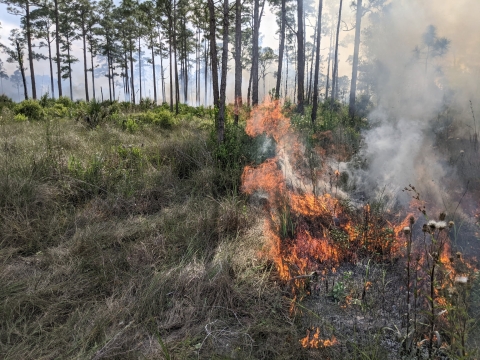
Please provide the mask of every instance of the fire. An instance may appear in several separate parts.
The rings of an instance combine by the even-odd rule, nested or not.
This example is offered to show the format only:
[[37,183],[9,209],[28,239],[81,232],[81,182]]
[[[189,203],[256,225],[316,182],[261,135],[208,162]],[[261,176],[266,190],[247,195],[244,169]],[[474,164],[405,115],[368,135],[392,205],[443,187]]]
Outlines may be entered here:
[[[358,252],[368,252],[383,257],[400,252],[404,246],[403,237],[399,234],[408,221],[408,216],[397,226],[380,220],[373,212],[368,204],[364,207],[362,217],[342,206],[342,198],[338,192],[334,195],[326,191],[328,183],[331,190],[334,184],[340,177],[340,171],[329,168],[327,161],[321,161],[323,165],[320,169],[310,169],[305,162],[308,157],[298,135],[290,125],[290,120],[283,115],[278,102],[270,102],[257,107],[247,123],[246,131],[251,137],[266,133],[276,141],[276,152],[274,157],[255,167],[249,166],[245,167],[242,177],[243,191],[248,194],[255,194],[264,198],[269,216],[266,221],[264,231],[270,242],[270,248],[267,252],[274,261],[281,279],[287,281],[314,271],[330,270],[343,261],[356,259]],[[315,152],[315,156],[322,158],[326,152],[317,145],[308,150]],[[302,281],[296,281],[295,285],[301,285]],[[328,179],[328,174],[334,175]]]
[[339,343],[334,335],[331,339],[326,339],[324,340],[320,339],[320,330],[317,326],[316,329],[313,333],[308,329],[307,328],[307,333],[305,337],[299,340],[302,346],[302,347],[311,349],[314,348],[316,349],[321,348],[330,347]]

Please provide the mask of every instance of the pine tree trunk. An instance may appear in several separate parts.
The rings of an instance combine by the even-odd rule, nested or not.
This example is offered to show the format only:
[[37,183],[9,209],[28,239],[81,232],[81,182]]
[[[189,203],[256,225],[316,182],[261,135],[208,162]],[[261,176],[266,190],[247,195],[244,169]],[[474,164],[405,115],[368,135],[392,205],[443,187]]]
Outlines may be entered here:
[[26,79],[24,68],[23,59],[23,55],[21,51],[20,45],[18,41],[16,41],[16,47],[18,60],[19,66],[21,72],[24,90],[24,96],[25,100],[28,100],[28,93]]
[[88,79],[87,58],[86,35],[86,32],[84,23],[82,23],[82,27],[83,47],[84,67],[84,76],[85,88],[85,92],[86,102],[89,102]]
[[[310,65],[310,74],[308,80],[308,84],[307,103],[309,104],[311,103],[312,95],[312,88],[313,72],[313,68],[315,56],[316,42],[317,40],[315,35],[314,37],[314,41],[312,49]],[[318,18],[314,29],[314,33],[316,36],[318,25]]]
[[228,0],[224,0],[223,9],[223,24],[222,65],[221,76],[220,99],[220,105],[218,118],[217,137],[218,144],[223,143],[224,139],[225,123],[226,90],[227,74],[228,52],[228,39],[229,41],[228,33],[229,23],[228,12],[229,10],[228,5]]
[[142,71],[141,62],[142,64],[141,57],[141,39],[139,35],[138,42],[138,52],[139,70],[139,89],[140,93],[139,102],[140,104],[142,100]]
[[59,19],[58,0],[54,0],[55,10],[55,24],[56,30],[55,28],[56,40],[55,38],[56,44],[56,52],[57,72],[58,92],[58,96],[61,97],[62,95],[62,83],[61,70],[60,49],[60,44],[59,23]]
[[234,96],[235,112],[234,121],[235,125],[238,125],[239,119],[239,115],[240,109],[242,105],[242,77],[241,54],[241,36],[242,38],[241,29],[241,0],[236,0],[235,31],[235,92]]
[[48,54],[49,52],[49,62],[50,76],[51,84],[52,98],[56,97],[55,96],[54,87],[53,68],[52,60],[51,43],[50,38],[50,34],[47,30]]
[[130,46],[130,76],[131,90],[130,88],[131,93],[132,101],[135,106],[135,99],[134,80],[134,74],[133,55],[133,45],[131,39],[130,40],[129,44]]
[[213,0],[208,0],[209,15],[210,45],[210,55],[212,67],[212,73],[213,95],[213,100],[214,107],[219,108],[219,99],[218,76],[218,66],[217,61],[218,61],[216,44],[216,40],[215,11],[214,4]]
[[259,83],[258,67],[259,55],[259,23],[258,25],[259,19],[259,0],[254,0],[254,13],[253,26],[252,49],[252,83],[253,81],[252,88],[252,106],[258,105],[259,99],[258,89]]
[[152,47],[151,51],[152,55],[152,65],[153,81],[154,99],[155,106],[156,105],[158,105],[157,98],[156,78],[155,61],[154,47],[153,42],[153,38],[152,40]]
[[297,44],[298,48],[297,55],[297,71],[298,75],[297,94],[297,112],[303,115],[304,111],[304,82],[305,64],[304,41],[304,25],[303,0],[297,0],[297,17],[298,21],[297,36]]
[[316,34],[316,47],[315,70],[315,75],[313,93],[313,101],[312,112],[311,116],[312,124],[315,124],[316,119],[317,115],[318,103],[318,86],[320,62],[320,54],[321,32],[321,20],[322,14],[323,0],[319,0],[319,5]]
[[26,12],[25,16],[26,26],[26,32],[28,48],[29,60],[30,71],[31,79],[32,93],[32,97],[34,100],[37,99],[36,90],[36,83],[35,78],[33,58],[32,43],[31,38],[32,36],[31,31],[30,16],[29,1],[26,1]]
[[286,0],[282,0],[281,17],[280,41],[279,50],[278,66],[277,73],[277,78],[275,94],[275,97],[277,100],[280,96],[281,76],[282,74],[283,58],[285,42],[286,15]]
[[361,25],[362,11],[363,9],[362,4],[362,0],[357,0],[356,19],[355,41],[354,46],[353,64],[352,71],[351,85],[350,89],[349,106],[349,115],[353,118],[355,115],[356,106],[355,108],[356,96],[356,89],[358,68],[359,52],[360,39]]
[[91,57],[91,61],[92,75],[92,92],[94,100],[96,97],[95,88],[95,84],[94,77],[95,79],[94,72],[94,58],[92,50],[92,47],[90,53]]
[[343,0],[340,0],[339,11],[336,36],[335,47],[334,64],[332,76],[332,105],[333,107],[333,102],[338,99],[338,47],[340,28],[341,20],[341,16],[342,6]]
[[330,42],[329,52],[328,61],[327,71],[326,86],[325,101],[327,101],[328,97],[330,82],[330,70],[331,58],[333,43],[332,45],[333,37],[333,31],[331,31]]

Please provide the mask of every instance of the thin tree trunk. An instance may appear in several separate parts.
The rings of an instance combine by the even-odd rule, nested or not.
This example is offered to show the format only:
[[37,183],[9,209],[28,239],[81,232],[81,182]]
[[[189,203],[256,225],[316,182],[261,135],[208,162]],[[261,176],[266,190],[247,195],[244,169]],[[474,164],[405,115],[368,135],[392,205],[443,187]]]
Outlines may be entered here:
[[92,83],[92,92],[94,100],[96,97],[95,88],[95,84],[94,77],[95,79],[94,72],[94,58],[92,50],[92,48],[91,47],[90,56],[91,54],[91,59]]
[[209,67],[208,58],[209,50],[209,45],[207,41],[205,41],[204,49],[205,57],[205,65],[204,84],[205,89],[204,94],[204,102],[205,106],[207,106],[208,96],[208,71]]
[[242,105],[242,77],[241,54],[241,4],[241,0],[236,0],[235,34],[235,97],[234,101],[235,105],[235,112],[234,121],[235,125],[238,125],[239,119],[239,115],[240,109]]
[[316,119],[317,115],[318,103],[318,88],[320,57],[321,30],[321,20],[322,14],[323,0],[319,0],[319,5],[316,34],[316,47],[315,70],[315,74],[313,94],[313,103],[312,112],[311,116],[312,124],[315,124]]
[[49,60],[50,76],[51,84],[52,98],[56,97],[55,96],[54,87],[53,70],[52,57],[51,47],[50,34],[47,30],[48,53],[49,51]]
[[29,60],[30,71],[31,79],[32,93],[32,97],[34,100],[37,99],[36,90],[36,86],[34,69],[33,58],[32,44],[31,37],[32,37],[31,32],[30,16],[29,1],[26,1],[26,12],[25,16],[26,26],[26,32],[28,48]]
[[329,89],[330,81],[330,67],[332,50],[333,44],[332,45],[333,39],[333,31],[331,31],[330,41],[329,54],[328,59],[327,76],[326,83],[326,87],[325,102],[328,98]]
[[[275,98],[278,99],[280,96],[281,77],[282,73],[283,58],[285,41],[286,16],[286,0],[282,0],[281,15],[281,24],[280,35],[279,56],[278,61],[277,78],[275,94]],[[286,97],[286,92],[285,95]]]
[[152,40],[152,65],[153,81],[154,99],[155,105],[158,105],[157,98],[156,78],[155,61],[154,47],[153,42],[153,38]]
[[131,38],[129,41],[129,45],[130,49],[129,48],[130,56],[130,90],[133,104],[135,104],[135,99],[134,80],[134,73],[133,54],[133,46]]
[[304,25],[303,0],[297,0],[297,16],[298,20],[297,37],[297,44],[298,48],[297,55],[297,71],[298,75],[297,96],[297,112],[303,115],[304,111],[304,79],[305,65],[304,42],[304,31],[303,33]]
[[334,64],[332,78],[332,105],[333,107],[333,103],[338,97],[338,47],[340,28],[341,20],[341,16],[342,6],[343,0],[340,0],[339,11],[336,36],[335,47]]
[[218,144],[223,143],[224,139],[225,123],[226,90],[227,74],[228,52],[228,42],[229,38],[228,35],[229,21],[228,14],[229,10],[228,6],[229,6],[228,0],[224,0],[223,7],[223,24],[222,65],[221,76],[220,99],[220,106],[218,119],[217,138]]
[[259,99],[258,88],[259,78],[258,74],[259,46],[259,0],[254,0],[254,13],[253,26],[252,49],[252,82],[253,80],[252,89],[252,106],[258,105]]
[[16,47],[18,60],[19,66],[21,72],[24,90],[24,94],[25,100],[28,100],[28,93],[26,80],[24,68],[23,59],[23,55],[21,51],[20,45],[18,41],[16,41]]
[[140,92],[139,103],[141,103],[142,99],[142,73],[141,62],[142,64],[141,57],[141,39],[139,35],[138,41],[138,45],[139,47],[138,52],[139,58],[138,56],[139,66],[139,86]]
[[66,39],[67,47],[68,66],[69,70],[69,82],[70,94],[70,98],[73,102],[73,90],[72,77],[71,62],[70,49],[69,42],[69,38],[68,35]]
[[173,73],[172,52],[172,41],[173,34],[172,36],[173,29],[172,20],[170,14],[169,21],[169,25],[170,29],[169,34],[169,61],[170,91],[170,111],[173,112]]
[[[315,56],[316,42],[317,40],[315,35],[314,38],[314,42],[312,47],[312,51],[310,65],[310,73],[308,82],[308,86],[307,103],[309,104],[311,103],[312,95],[312,88],[313,72],[313,68]],[[318,33],[317,32],[318,24],[318,18],[314,29],[314,34]]]
[[359,53],[360,39],[361,25],[362,11],[363,9],[362,4],[362,0],[357,0],[356,19],[355,41],[354,46],[353,64],[352,71],[351,85],[350,89],[349,106],[349,115],[353,118],[355,115],[356,105],[355,107],[356,97],[356,90],[358,67]]
[[213,100],[214,107],[219,107],[219,99],[218,76],[218,67],[217,60],[218,62],[215,37],[216,37],[215,15],[215,11],[214,4],[213,0],[208,0],[209,15],[210,45],[210,55],[212,67],[212,73],[213,95]]
[[88,80],[88,76],[87,71],[88,73],[87,64],[87,56],[86,37],[86,33],[85,26],[86,25],[82,24],[82,28],[83,46],[84,68],[84,72],[85,90],[86,102],[89,102]]
[[62,95],[62,86],[61,81],[62,83],[61,70],[60,48],[59,20],[58,1],[59,0],[54,0],[55,10],[55,24],[56,30],[55,28],[56,39],[55,37],[56,44],[57,72],[58,92],[58,96],[61,97]]
[[286,52],[285,53],[286,63],[286,67],[285,84],[285,90],[284,97],[286,98],[288,95],[288,63],[289,65],[288,56],[288,48]]

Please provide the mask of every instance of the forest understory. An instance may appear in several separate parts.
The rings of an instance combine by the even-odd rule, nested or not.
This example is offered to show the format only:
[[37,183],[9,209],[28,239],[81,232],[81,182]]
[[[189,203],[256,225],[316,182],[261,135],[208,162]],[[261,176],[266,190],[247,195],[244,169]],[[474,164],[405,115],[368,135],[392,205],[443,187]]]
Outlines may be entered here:
[[406,207],[385,194],[361,200],[349,167],[361,163],[363,131],[370,126],[366,118],[350,119],[347,107],[321,104],[319,122],[313,128],[309,117],[296,114],[292,106],[271,101],[253,110],[242,108],[239,125],[235,125],[233,105],[227,108],[225,143],[217,144],[214,112],[211,108],[181,106],[176,116],[166,106],[109,102],[74,103],[65,98],[56,100],[45,98],[38,102],[31,100],[15,104],[3,99],[0,132],[0,358],[9,359],[476,359],[479,355],[480,282],[475,257],[480,256],[478,210],[480,191],[478,156],[473,142],[464,137],[444,140],[456,132],[452,124],[435,138],[445,146],[440,157],[455,164],[459,178],[461,212],[434,208],[420,184],[404,184],[413,203]]

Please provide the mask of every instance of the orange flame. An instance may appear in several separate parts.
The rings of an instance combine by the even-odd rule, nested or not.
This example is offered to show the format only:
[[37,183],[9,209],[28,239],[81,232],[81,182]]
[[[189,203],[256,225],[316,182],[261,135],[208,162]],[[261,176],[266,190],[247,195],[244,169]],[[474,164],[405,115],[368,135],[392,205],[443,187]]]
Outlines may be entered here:
[[309,329],[307,329],[307,333],[305,337],[299,340],[303,348],[315,348],[317,349],[320,348],[330,347],[339,343],[335,336],[332,336],[332,338],[323,340],[319,337],[320,333],[320,329],[317,327],[315,331],[312,334]]

